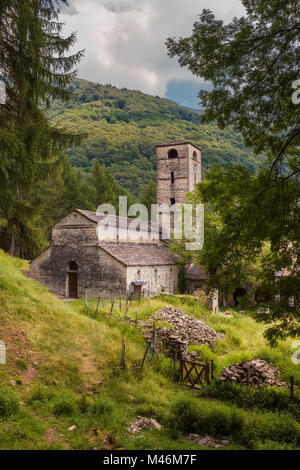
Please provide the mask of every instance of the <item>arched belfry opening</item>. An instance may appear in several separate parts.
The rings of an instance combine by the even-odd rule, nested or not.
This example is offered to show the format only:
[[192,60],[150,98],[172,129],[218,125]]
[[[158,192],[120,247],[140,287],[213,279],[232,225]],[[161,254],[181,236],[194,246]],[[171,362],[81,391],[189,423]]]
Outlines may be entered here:
[[178,153],[176,149],[173,148],[169,150],[168,153],[168,158],[172,159],[173,158],[178,158]]
[[195,150],[193,153],[193,160],[196,161],[197,161],[197,153]]
[[74,261],[70,261],[68,265],[67,276],[67,297],[74,299],[78,298],[78,266],[76,262]]

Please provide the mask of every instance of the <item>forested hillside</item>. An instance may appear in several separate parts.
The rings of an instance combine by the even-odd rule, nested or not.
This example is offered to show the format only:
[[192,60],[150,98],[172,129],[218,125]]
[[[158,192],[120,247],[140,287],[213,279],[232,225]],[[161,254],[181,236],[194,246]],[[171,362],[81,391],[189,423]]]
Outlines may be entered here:
[[138,91],[132,91],[125,88],[119,89],[109,85],[102,85],[78,79],[70,88],[74,93],[73,99],[67,103],[58,103],[51,109],[51,115],[55,123],[72,130],[86,132],[88,136],[79,148],[70,148],[68,152],[72,165],[88,170],[94,158],[106,166],[117,180],[119,184],[137,196],[146,185],[155,178],[155,145],[163,143],[173,139],[187,139],[192,141],[203,149],[203,170],[207,170],[214,163],[219,163],[223,165],[229,162],[242,163],[249,167],[255,169],[260,159],[243,146],[241,136],[232,130],[220,130],[214,125],[205,125],[200,122],[200,115],[169,100],[151,96]]

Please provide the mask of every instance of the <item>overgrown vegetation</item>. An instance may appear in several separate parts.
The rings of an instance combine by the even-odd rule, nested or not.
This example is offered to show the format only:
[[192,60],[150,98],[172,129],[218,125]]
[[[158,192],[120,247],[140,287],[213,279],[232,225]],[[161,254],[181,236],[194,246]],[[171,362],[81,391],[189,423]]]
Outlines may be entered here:
[[[0,440],[2,449],[87,449],[100,448],[153,449],[197,449],[201,448],[185,439],[185,434],[194,431],[229,437],[231,449],[256,448],[297,448],[299,436],[298,414],[291,407],[272,406],[270,400],[273,393],[282,395],[280,402],[287,403],[283,392],[267,392],[260,408],[246,407],[244,401],[233,404],[231,398],[223,391],[220,397],[205,397],[206,392],[194,392],[178,383],[178,368],[174,371],[168,358],[161,356],[150,363],[146,362],[142,371],[138,370],[145,350],[145,343],[138,329],[123,321],[125,301],[121,314],[116,301],[112,319],[102,314],[110,310],[110,303],[107,299],[103,310],[101,302],[97,317],[95,314],[97,299],[88,299],[88,308],[84,308],[84,299],[66,304],[57,299],[38,283],[26,278],[19,269],[26,269],[26,262],[11,258],[0,251],[0,337],[7,345],[7,365],[0,365]],[[147,320],[153,312],[167,304],[175,306],[207,323],[225,334],[225,338],[211,350],[204,346],[198,347],[204,360],[214,358],[216,378],[224,365],[253,357],[269,356],[269,361],[281,371],[283,379],[288,380],[289,375],[294,375],[296,385],[300,385],[298,367],[292,364],[290,342],[283,342],[277,349],[270,349],[263,337],[263,326],[256,324],[249,312],[244,315],[233,312],[230,319],[208,313],[201,303],[189,296],[159,296],[154,299],[134,300],[129,309],[129,317]],[[137,415],[156,418],[162,426],[162,430],[146,430],[136,435],[129,435],[126,430]],[[121,344],[123,333],[126,346],[124,371],[120,369]],[[247,389],[241,392],[246,397],[254,393]],[[18,378],[22,380],[15,385],[10,382]]]
[[214,124],[202,125],[198,114],[171,101],[124,88],[120,89],[110,85],[102,85],[84,80],[76,79],[69,89],[74,93],[74,98],[66,105],[57,103],[51,111],[52,121],[69,129],[88,133],[88,137],[80,147],[68,149],[68,153],[72,165],[88,170],[94,158],[107,167],[120,185],[137,197],[142,198],[142,193],[148,184],[155,181],[156,160],[155,151],[155,145],[178,139],[188,139],[203,150],[203,166],[204,172],[215,163],[225,165],[231,162],[246,164],[252,170],[256,168],[259,162],[259,158],[255,157],[242,144],[241,136],[232,130],[218,130]]

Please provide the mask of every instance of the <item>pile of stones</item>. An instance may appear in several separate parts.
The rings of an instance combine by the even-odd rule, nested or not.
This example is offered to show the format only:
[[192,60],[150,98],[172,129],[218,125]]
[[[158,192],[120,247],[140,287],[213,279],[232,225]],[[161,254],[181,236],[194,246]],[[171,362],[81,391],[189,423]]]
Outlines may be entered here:
[[242,362],[237,364],[233,364],[223,369],[220,379],[224,381],[231,381],[242,384],[248,384],[252,385],[257,388],[263,385],[277,386],[279,387],[287,385],[277,379],[280,374],[279,371],[265,361],[260,359],[254,359],[247,362]]
[[127,431],[132,434],[138,433],[147,428],[152,429],[160,430],[161,426],[155,419],[138,416],[137,416],[134,422],[128,427]]
[[[169,324],[170,328],[163,326],[156,326],[156,334],[157,342],[164,346],[170,353],[173,357],[175,350],[178,354],[177,358],[188,358],[188,344],[194,344],[207,345],[210,347],[217,341],[224,336],[218,333],[202,321],[195,319],[179,309],[166,306],[153,314],[150,319],[153,321],[163,321]],[[146,340],[150,340],[152,335],[152,325],[148,322],[143,324],[144,330],[144,336]]]
[[198,445],[205,446],[203,447],[219,448],[224,446],[228,446],[230,443],[227,437],[222,438],[218,439],[213,436],[201,436],[197,434],[190,434],[186,436],[186,439],[189,440]]

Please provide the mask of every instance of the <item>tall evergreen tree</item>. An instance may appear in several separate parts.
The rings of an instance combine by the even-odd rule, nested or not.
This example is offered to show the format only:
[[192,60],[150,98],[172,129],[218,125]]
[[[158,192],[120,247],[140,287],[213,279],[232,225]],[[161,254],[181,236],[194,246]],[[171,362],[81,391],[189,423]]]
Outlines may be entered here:
[[30,202],[30,195],[37,182],[47,178],[57,163],[59,152],[69,144],[77,144],[80,140],[80,136],[70,134],[50,123],[46,113],[54,99],[68,100],[71,95],[66,89],[75,77],[74,68],[83,55],[83,51],[66,56],[75,43],[76,37],[74,33],[66,38],[61,37],[62,25],[59,21],[59,3],[49,0],[8,0],[1,4],[0,17],[1,23],[0,46],[0,79],[6,88],[6,102],[0,105],[0,153],[1,157],[0,170],[1,199],[0,206],[1,219],[6,221],[7,229],[11,237],[11,254],[14,254],[16,244],[23,247],[25,242],[34,245],[39,238],[35,233],[37,226],[33,223],[38,215],[38,207],[34,207]]

